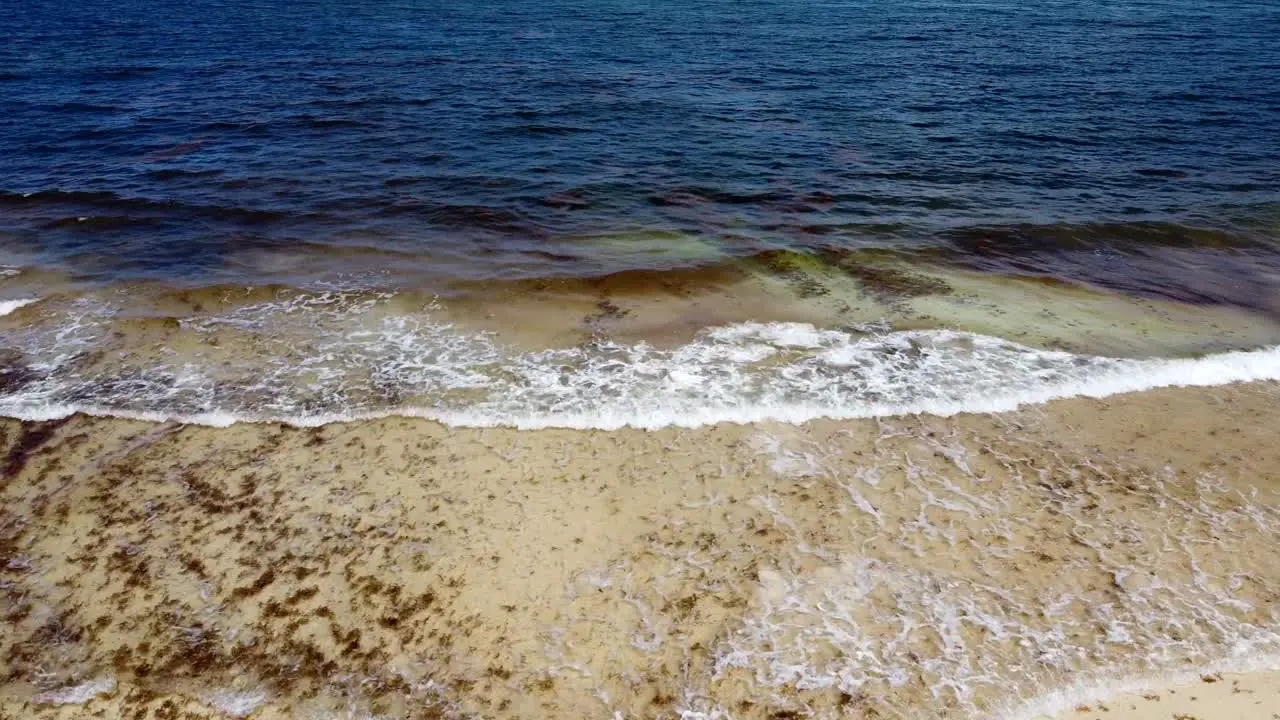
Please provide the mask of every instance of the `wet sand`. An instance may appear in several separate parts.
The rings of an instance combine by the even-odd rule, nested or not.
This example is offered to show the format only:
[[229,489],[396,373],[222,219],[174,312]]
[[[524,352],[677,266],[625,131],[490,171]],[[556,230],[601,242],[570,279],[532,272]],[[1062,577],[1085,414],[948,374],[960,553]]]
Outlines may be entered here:
[[1178,683],[1160,682],[1153,680],[1142,683],[1143,687],[1131,691],[1105,694],[1079,702],[1056,716],[1054,720],[1101,720],[1113,718],[1124,720],[1167,720],[1171,718],[1186,720],[1273,720],[1280,705],[1280,671],[1242,673],[1204,672],[1186,682]]
[[[612,431],[457,429],[425,420],[392,418],[304,429],[252,423],[216,428],[81,417],[46,423],[4,421],[0,501],[0,609],[4,616],[1,717],[385,717],[588,718],[1017,717],[1020,704],[1083,678],[1185,672],[1232,656],[1261,657],[1280,652],[1280,443],[1280,385],[1260,383],[1203,389],[1166,389],[1099,400],[1062,400],[1008,414]],[[1107,700],[1106,717],[1165,717],[1185,711],[1166,699],[1147,716],[1149,701]],[[1280,703],[1262,684],[1250,698],[1279,713]],[[1061,717],[1095,717],[1074,708]]]

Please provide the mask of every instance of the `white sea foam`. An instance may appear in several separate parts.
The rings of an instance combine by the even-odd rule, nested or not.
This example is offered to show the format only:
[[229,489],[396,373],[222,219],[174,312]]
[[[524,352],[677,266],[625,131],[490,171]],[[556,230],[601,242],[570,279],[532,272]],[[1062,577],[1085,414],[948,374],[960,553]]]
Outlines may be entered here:
[[[617,429],[776,421],[799,423],[818,418],[998,412],[1069,396],[1100,397],[1167,386],[1204,386],[1280,378],[1280,347],[1227,353],[1192,359],[1114,359],[1030,348],[998,338],[947,330],[870,333],[793,323],[743,323],[707,329],[685,345],[668,349],[606,341],[534,352],[515,352],[485,333],[465,332],[424,315],[386,315],[384,299],[335,292],[240,307],[226,315],[183,322],[182,331],[199,335],[199,355],[181,357],[167,347],[113,346],[112,313],[86,303],[64,309],[65,319],[55,330],[28,333],[15,342],[30,370],[0,398],[0,414],[30,420],[58,418],[74,412],[217,425],[243,421],[266,421],[308,426],[394,415],[424,417],[454,425]],[[201,339],[221,334],[241,338],[235,351]],[[109,364],[87,367],[83,359],[109,346]]]
[[[894,692],[927,689],[931,699],[916,698],[917,716],[1030,720],[1099,698],[1163,683],[1193,681],[1200,673],[1278,669],[1280,638],[1273,610],[1243,589],[1245,576],[1264,582],[1259,575],[1219,561],[1248,548],[1263,567],[1280,520],[1272,504],[1252,504],[1249,497],[1206,476],[1189,487],[1152,478],[1147,485],[1129,473],[1121,486],[1105,470],[1068,492],[1030,486],[1023,505],[998,505],[1019,487],[981,489],[994,478],[967,470],[964,448],[952,445],[951,466],[930,469],[897,446],[875,460],[883,467],[896,464],[897,480],[887,499],[878,477],[856,482],[881,508],[851,493],[849,509],[866,507],[876,523],[848,527],[849,539],[897,551],[887,558],[814,547],[775,500],[762,496],[756,502],[795,544],[793,553],[782,552],[778,567],[760,567],[753,608],[715,650],[715,682],[749,677],[760,691],[832,690],[882,703],[874,709],[892,709]],[[1052,546],[1065,532],[1070,544],[1093,551],[1023,584],[1015,557],[1030,550],[1028,536]],[[917,453],[932,455],[943,441],[927,435]],[[822,461],[815,472],[836,480],[841,475]],[[1052,507],[1051,520],[1034,510],[1024,515],[1014,509]],[[1070,465],[1051,469],[1054,477],[1073,477]],[[1124,520],[1116,521],[1115,498],[1126,504]],[[1129,514],[1147,506],[1146,517]]]
[[36,704],[66,705],[82,704],[100,695],[112,692],[116,686],[116,680],[112,677],[101,677],[79,684],[41,693],[32,698]]
[[16,310],[22,307],[38,302],[40,298],[22,298],[24,299],[6,300],[0,301],[0,317],[9,315]]
[[1011,703],[989,716],[990,720],[1043,720],[1075,709],[1082,705],[1104,702],[1119,696],[1139,693],[1199,682],[1203,676],[1219,673],[1248,673],[1280,670],[1280,655],[1261,654],[1229,658],[1206,664],[1193,669],[1146,675],[1109,677],[1105,676],[1082,679],[1032,698]]
[[200,699],[207,704],[215,708],[224,715],[235,718],[247,717],[254,712],[266,702],[267,698],[266,693],[260,690],[248,691],[238,691],[227,689],[219,689],[203,694]]
[[[797,574],[761,569],[756,609],[727,640],[716,658],[716,677],[734,669],[747,670],[763,688],[834,689],[856,696],[871,686],[879,693],[924,677],[934,697],[963,709],[953,716],[997,720],[1033,720],[1109,696],[1197,679],[1200,674],[1280,669],[1277,632],[1238,616],[1216,593],[1188,585],[1137,588],[1109,604],[1098,598],[1068,597],[1064,601],[1078,610],[1093,603],[1102,604],[1081,614],[1055,613],[1048,604],[1022,603],[1010,589],[941,572],[933,572],[861,558],[853,563]],[[1072,676],[1101,657],[1121,657],[1141,647],[1151,668],[1171,667],[1182,658],[1222,653],[1219,660],[1198,666],[1195,670],[1128,675],[1104,662],[1094,672],[1065,686],[1033,688],[1022,697],[1010,697],[989,713],[978,711],[974,697],[983,687],[1015,691],[1032,667],[1037,672],[1055,671]],[[1103,632],[1107,626],[1133,628],[1136,637],[1121,637]],[[1078,633],[1093,639],[1081,644]]]

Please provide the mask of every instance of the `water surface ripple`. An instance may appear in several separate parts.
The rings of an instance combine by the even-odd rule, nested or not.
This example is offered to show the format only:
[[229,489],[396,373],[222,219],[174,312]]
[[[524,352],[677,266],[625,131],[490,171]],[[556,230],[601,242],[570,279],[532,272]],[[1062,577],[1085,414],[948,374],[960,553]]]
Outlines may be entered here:
[[958,229],[1162,222],[1270,241],[1280,220],[1280,7],[1268,2],[1017,3],[904,0],[876,3],[755,0],[700,3],[563,0],[492,3],[396,2],[137,2],[90,4],[45,0],[6,8],[0,62],[0,243],[24,261],[69,266],[96,277],[268,281],[273,267],[227,261],[238,252],[344,247],[396,253],[397,263],[450,263],[451,272],[480,277],[591,273],[647,264],[648,254],[592,263],[592,245],[566,253],[564,243],[634,229],[686,232],[718,253],[741,254],[779,246],[937,245]]

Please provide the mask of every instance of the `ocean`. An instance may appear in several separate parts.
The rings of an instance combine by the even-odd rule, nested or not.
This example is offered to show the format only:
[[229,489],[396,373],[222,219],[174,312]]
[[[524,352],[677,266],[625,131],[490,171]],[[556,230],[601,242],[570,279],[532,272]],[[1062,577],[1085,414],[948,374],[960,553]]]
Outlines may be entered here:
[[[5,421],[4,610],[16,625],[0,708],[24,714],[64,696],[125,711],[172,695],[231,716],[319,717],[345,706],[383,717],[659,717],[702,718],[896,717],[1033,718],[1060,689],[1214,668],[1280,667],[1280,574],[1273,405],[1280,350],[1280,4],[1242,0],[1124,2],[673,0],[170,2],[38,0],[4,8],[0,32],[0,412]],[[408,618],[430,605],[446,622],[478,622],[475,640],[438,641],[447,626]],[[258,565],[263,557],[295,579],[274,600]],[[317,596],[327,602],[314,630],[290,610]],[[77,616],[113,597],[123,625]],[[614,617],[621,635],[594,627]]]

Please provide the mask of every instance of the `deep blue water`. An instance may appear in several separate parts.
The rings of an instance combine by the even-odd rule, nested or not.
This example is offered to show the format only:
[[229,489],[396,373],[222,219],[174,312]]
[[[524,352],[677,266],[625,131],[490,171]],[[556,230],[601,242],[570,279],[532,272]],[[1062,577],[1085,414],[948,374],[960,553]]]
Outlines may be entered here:
[[0,21],[0,246],[10,255],[99,277],[218,278],[257,271],[226,259],[244,249],[321,252],[336,246],[365,248],[403,262],[442,263],[480,275],[597,272],[653,259],[593,261],[590,237],[637,228],[686,232],[731,254],[791,245],[880,246],[1005,243],[1016,249],[1039,243],[1134,244],[1156,235],[1163,244],[1266,247],[1280,229],[1280,3],[1239,1],[1067,2],[886,0],[882,2],[553,0],[495,2],[80,2],[39,0],[7,4]]

